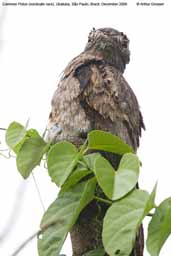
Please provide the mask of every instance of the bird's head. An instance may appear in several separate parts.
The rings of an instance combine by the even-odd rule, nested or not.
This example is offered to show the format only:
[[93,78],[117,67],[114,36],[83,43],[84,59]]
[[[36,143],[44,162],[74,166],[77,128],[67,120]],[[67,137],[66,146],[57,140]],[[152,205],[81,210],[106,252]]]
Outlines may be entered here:
[[106,61],[113,65],[122,72],[123,72],[127,63],[129,63],[130,58],[129,41],[129,40],[126,35],[122,32],[120,32],[112,28],[104,28],[96,29],[92,28],[94,29],[89,33],[88,40],[87,45],[86,43],[85,51],[91,51],[100,52]]

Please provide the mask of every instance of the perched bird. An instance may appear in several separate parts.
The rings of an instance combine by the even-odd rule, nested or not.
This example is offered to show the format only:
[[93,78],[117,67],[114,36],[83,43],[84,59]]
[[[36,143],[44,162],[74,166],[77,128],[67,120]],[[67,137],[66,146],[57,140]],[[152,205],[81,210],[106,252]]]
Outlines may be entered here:
[[[130,59],[129,41],[126,35],[123,33],[111,28],[101,28],[99,29],[94,29],[90,32],[86,46],[84,51],[70,62],[64,71],[60,81],[52,99],[52,110],[49,117],[48,132],[48,139],[57,142],[64,139],[70,141],[78,146],[84,142],[88,132],[91,130],[96,129],[107,131],[117,135],[136,150],[139,145],[139,139],[141,135],[141,131],[144,126],[143,120],[135,94],[122,75]],[[98,247],[102,245],[101,237],[102,221],[107,208],[104,204],[92,201],[80,215],[79,219],[71,231],[71,237],[74,256],[80,256],[90,250]],[[141,227],[137,236],[133,251],[131,255],[142,256],[144,244],[143,239],[143,229]],[[114,167],[117,167],[119,160],[118,156],[108,153],[103,153],[107,159],[111,162]]]

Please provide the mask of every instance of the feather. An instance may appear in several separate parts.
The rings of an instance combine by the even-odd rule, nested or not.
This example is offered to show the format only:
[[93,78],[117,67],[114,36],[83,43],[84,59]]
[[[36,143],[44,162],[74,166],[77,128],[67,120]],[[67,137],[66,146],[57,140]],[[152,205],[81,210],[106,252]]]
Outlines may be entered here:
[[[123,72],[129,60],[128,38],[121,32],[109,28],[103,29],[95,30],[91,31],[85,51],[72,60],[64,70],[62,77],[54,94],[52,100],[52,110],[49,119],[49,139],[55,142],[65,139],[69,140],[78,146],[83,143],[86,136],[90,130],[97,129],[108,131],[118,136],[134,148],[136,152],[139,145],[139,139],[141,135],[141,130],[145,128],[142,116],[137,99],[133,91],[123,76]],[[74,256],[81,256],[85,250],[92,249],[101,243],[101,237],[97,237],[97,241],[92,240],[95,235],[91,218],[86,221],[84,226],[84,219],[94,214],[90,211],[95,211],[96,204],[92,203],[83,213],[79,221],[79,225],[75,227],[71,233],[71,237],[73,242]],[[104,153],[114,166],[117,166],[119,158],[116,156]],[[142,241],[139,256],[143,256],[143,243]],[[102,222],[103,213],[99,218],[99,223],[103,223]],[[76,241],[81,245],[75,249]],[[97,227],[101,231],[101,224]]]

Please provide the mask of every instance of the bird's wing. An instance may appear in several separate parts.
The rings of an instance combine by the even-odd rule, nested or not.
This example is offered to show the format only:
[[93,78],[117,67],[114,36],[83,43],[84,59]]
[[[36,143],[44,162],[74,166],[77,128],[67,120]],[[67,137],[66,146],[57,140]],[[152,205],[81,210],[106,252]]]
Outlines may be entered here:
[[[60,137],[59,134],[62,130],[61,138],[68,138],[67,134],[77,133],[82,131],[83,133],[91,129],[89,121],[84,110],[80,104],[80,96],[85,87],[90,83],[89,79],[91,76],[91,71],[88,67],[93,63],[97,63],[102,60],[100,57],[89,54],[82,53],[77,57],[70,62],[64,71],[60,81],[55,92],[54,93],[51,104],[52,106],[52,110],[49,117],[49,121],[47,129],[48,129],[48,138],[55,140],[54,137]],[[78,79],[78,75],[81,77],[81,73],[78,72],[84,67],[84,76],[86,70],[86,76],[82,77],[81,82]]]
[[[81,93],[85,88],[89,84],[92,73],[91,69],[90,68],[91,64],[96,64],[100,63],[103,59],[99,56],[97,56],[90,54],[85,54],[84,52],[78,56],[71,61],[67,66],[63,72],[61,79],[53,96],[52,101],[52,110],[56,115],[58,111],[62,111],[62,106],[65,110],[66,106],[65,105],[73,103],[73,101],[76,101]],[[53,114],[52,112],[50,115]]]
[[136,97],[133,91],[124,78],[122,74],[113,67],[103,62],[99,63],[94,63],[78,67],[75,72],[75,75],[79,81],[81,90],[82,88],[81,99],[82,101],[86,102],[91,109],[96,111],[96,113],[103,116],[104,120],[109,119],[114,123],[118,122],[122,122],[126,127],[133,145],[135,149],[139,146],[139,138],[141,135],[141,129],[144,128],[145,129],[142,116],[139,107]]
[[[105,124],[98,129],[107,129],[108,125],[113,126],[120,124],[122,128],[118,127],[120,130],[124,129],[125,134],[129,133],[129,140],[124,139],[136,149],[139,144],[139,138],[141,135],[141,128],[144,128],[143,120],[136,97],[121,73],[111,66],[105,63],[100,56],[95,56],[87,53],[83,53],[71,61],[65,70],[52,99],[52,110],[49,121],[50,127],[54,127],[53,124],[61,126],[66,128],[67,133],[76,130],[85,132],[91,129],[96,129],[99,127],[92,124],[92,120],[100,115],[99,122]],[[59,129],[60,131],[60,127],[56,127],[54,132]],[[108,130],[115,133],[115,130],[110,129]],[[85,109],[85,104],[89,107]]]

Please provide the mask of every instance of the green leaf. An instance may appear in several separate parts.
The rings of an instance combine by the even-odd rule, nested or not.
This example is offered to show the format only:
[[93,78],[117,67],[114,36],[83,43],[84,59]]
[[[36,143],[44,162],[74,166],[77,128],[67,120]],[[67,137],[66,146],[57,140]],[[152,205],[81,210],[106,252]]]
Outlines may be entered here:
[[122,158],[119,165],[117,172],[116,173],[114,169],[111,165],[106,159],[101,156],[97,158],[96,158],[94,170],[97,180],[99,184],[106,196],[112,200],[117,200],[121,198],[130,192],[135,186],[138,180],[140,163],[138,157],[134,154],[130,153],[126,153]]
[[133,189],[136,185],[138,181],[139,174],[140,162],[138,158],[135,154],[129,153],[128,153],[124,155],[123,156],[120,162],[119,167],[116,173],[115,174],[115,182],[114,189],[113,200],[116,200],[124,196]]
[[108,198],[112,199],[113,197],[114,190],[115,178],[115,171],[111,165],[104,157],[100,156],[96,159],[94,169],[95,176],[96,174],[97,181],[99,185]]
[[98,130],[93,130],[95,131],[91,131],[88,135],[88,147],[89,149],[100,150],[106,151],[118,154],[133,153],[134,151],[131,147],[118,137],[110,133]]
[[94,169],[94,165],[97,157],[101,156],[100,155],[99,153],[93,153],[83,156],[83,159],[89,169],[92,170]]
[[26,131],[26,133],[22,140],[15,146],[14,151],[17,155],[20,150],[22,146],[26,139],[32,137],[36,137],[34,138],[40,137],[40,136],[37,130],[33,129],[28,129],[30,130]]
[[69,176],[78,162],[79,158],[80,158],[80,154],[77,150],[75,146],[71,143],[66,141],[62,141],[54,145],[50,150],[48,154],[48,159],[47,163],[49,175],[51,177],[52,181],[56,183],[58,187],[62,186]]
[[[79,215],[82,210],[94,197],[94,193],[96,185],[96,181],[94,177],[86,182],[80,183],[69,190],[61,194],[56,200],[48,209],[44,215],[41,224],[41,229],[44,230],[42,237],[38,239],[38,246],[39,256],[54,256],[59,255],[60,251],[68,233],[73,225],[74,225]],[[49,225],[51,223],[54,225]],[[46,229],[43,227],[47,227]]]
[[171,198],[169,198],[165,200],[157,207],[155,212],[149,224],[148,231],[147,244],[147,248],[151,256],[158,256],[162,247],[167,239],[171,233]]
[[27,178],[30,174],[33,169],[38,165],[39,165],[42,158],[42,157],[49,147],[49,143],[48,145],[34,129],[34,132],[33,137],[27,137],[21,146],[21,147],[17,155],[17,160],[16,158],[17,164],[17,166],[18,170],[23,177],[23,178]]
[[62,187],[61,191],[63,192],[67,190],[71,187],[78,183],[81,179],[92,173],[92,171],[84,169],[81,169],[77,168],[69,177]]
[[[120,255],[125,256],[129,256],[132,250],[135,240],[137,231],[144,217],[148,214],[147,210],[149,211],[153,208],[154,202],[152,202],[151,197],[146,191],[138,190],[135,189],[132,193],[118,201],[114,202],[112,206],[108,210],[106,214],[104,219],[102,237],[105,250],[110,256]],[[151,202],[151,206],[150,203],[148,203]]]
[[156,207],[155,202],[156,193],[157,187],[157,183],[156,183],[151,193],[148,201],[146,205],[145,212],[146,214],[148,212],[152,209]]
[[27,137],[36,137],[34,138],[40,137],[40,136],[37,130],[33,129],[29,129],[27,132]]
[[103,248],[99,248],[92,250],[84,254],[83,256],[104,256],[105,254],[105,252]]
[[15,152],[17,153],[18,151],[18,147],[17,147],[23,140],[26,134],[26,130],[24,126],[16,122],[12,122],[9,126],[6,132],[6,142],[9,147]]

